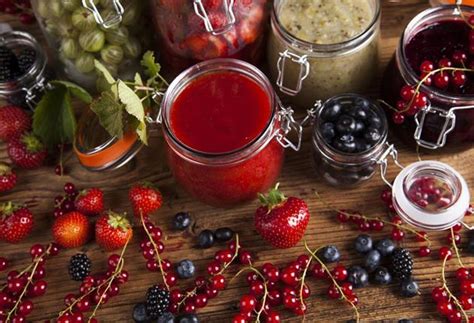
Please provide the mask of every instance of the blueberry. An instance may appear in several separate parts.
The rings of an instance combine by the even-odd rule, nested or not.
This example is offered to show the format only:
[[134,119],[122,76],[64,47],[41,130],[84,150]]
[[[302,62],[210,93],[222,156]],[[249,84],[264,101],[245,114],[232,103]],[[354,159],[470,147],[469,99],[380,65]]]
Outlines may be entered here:
[[339,134],[349,134],[354,132],[356,128],[356,120],[352,117],[348,115],[342,115],[338,120],[336,124],[336,129]]
[[369,272],[373,272],[378,265],[379,267],[382,258],[380,252],[377,250],[371,250],[366,254],[365,261],[365,267]]
[[183,279],[185,279],[193,277],[195,273],[195,267],[192,261],[187,259],[186,259],[179,262],[176,268],[178,276]]
[[406,297],[413,297],[417,295],[419,291],[419,287],[416,281],[415,281],[411,278],[410,278],[401,282],[400,287],[400,292],[401,296]]
[[372,148],[372,145],[368,144],[364,139],[358,138],[356,140],[355,138],[356,150],[358,152],[364,152]]
[[220,228],[215,231],[214,235],[217,241],[222,242],[226,242],[232,239],[234,235],[234,231],[232,229],[228,228]]
[[470,238],[467,245],[467,252],[472,253],[470,254],[474,254],[474,239],[472,238]]
[[355,131],[354,132],[358,134],[362,133],[364,132],[366,128],[365,124],[361,121],[357,120],[356,123],[355,127]]
[[369,281],[368,279],[368,275],[367,271],[363,268],[359,266],[350,266],[348,270],[348,281],[352,284],[354,288],[361,288],[367,286]]
[[339,251],[336,246],[330,245],[325,247],[320,251],[321,259],[326,263],[331,263],[339,261],[341,256]]
[[160,316],[158,317],[157,322],[158,323],[174,323],[175,318],[173,314],[169,312],[165,312]]
[[321,113],[321,117],[323,121],[335,121],[341,113],[342,111],[342,104],[336,102],[329,106],[324,106],[322,111]]
[[356,143],[354,137],[351,135],[347,134],[335,139],[332,144],[333,147],[337,150],[342,152],[351,153],[355,152],[356,148]]
[[387,238],[386,238],[377,242],[375,247],[380,253],[383,257],[390,256],[395,249],[395,245],[393,241]]
[[135,305],[133,309],[133,320],[138,323],[144,322],[148,322],[150,319],[147,314],[146,309],[146,304],[144,303],[139,303]]
[[352,111],[351,115],[357,119],[363,121],[367,119],[369,114],[368,112],[368,108],[362,107],[357,107]]
[[198,315],[192,314],[186,314],[178,317],[175,322],[178,323],[198,323],[200,322],[197,316]]
[[380,266],[376,268],[373,273],[373,279],[377,284],[386,285],[391,283],[392,281],[392,277],[389,270],[386,267]]
[[211,247],[214,243],[214,233],[210,230],[202,230],[198,237],[198,246],[201,248],[207,248]]
[[177,230],[183,230],[187,228],[191,223],[191,217],[189,213],[187,212],[179,212],[174,216],[172,224],[173,224],[173,228]]
[[365,234],[362,234],[358,236],[355,241],[355,247],[356,251],[363,254],[369,252],[371,249],[372,251],[373,242],[370,236]]
[[383,124],[381,118],[375,114],[373,116],[368,119],[368,125],[373,128],[377,129],[381,129]]
[[374,128],[369,128],[364,134],[364,139],[369,143],[374,144],[378,142],[380,140],[381,136],[380,132],[378,129]]
[[331,142],[334,137],[336,136],[335,127],[333,123],[328,122],[321,124],[320,130],[323,137],[326,142]]

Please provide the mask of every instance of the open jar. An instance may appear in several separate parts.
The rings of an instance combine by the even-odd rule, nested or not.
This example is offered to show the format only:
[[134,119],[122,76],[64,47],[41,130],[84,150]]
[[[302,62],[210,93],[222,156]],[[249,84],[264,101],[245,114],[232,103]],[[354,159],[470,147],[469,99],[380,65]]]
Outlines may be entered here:
[[370,86],[377,72],[378,50],[380,27],[380,2],[376,0],[336,1],[324,1],[320,0],[302,1],[274,0],[271,23],[272,31],[269,40],[267,52],[271,75],[279,90],[288,96],[288,100],[297,107],[308,109],[317,99],[324,100],[338,94],[352,92],[362,92]]
[[[474,140],[474,79],[471,72],[464,75],[455,75],[455,71],[450,70],[431,75],[425,75],[430,70],[435,71],[444,66],[463,68],[467,66],[473,68],[474,53],[470,52],[471,43],[470,38],[474,33],[471,28],[464,20],[456,6],[440,6],[423,11],[419,14],[408,24],[403,33],[400,42],[392,60],[386,70],[382,84],[382,91],[384,99],[393,107],[397,108],[405,94],[407,86],[416,87],[420,80],[426,78],[418,90],[429,99],[419,111],[410,107],[402,108],[405,112],[400,118],[400,114],[387,109],[391,122],[394,126],[394,134],[401,138],[404,142],[413,146],[418,145],[425,148],[434,149],[445,147],[457,147],[462,143],[471,143],[464,148],[471,148]],[[462,13],[467,18],[474,14],[474,7],[468,6],[461,6]]]
[[52,73],[47,69],[47,57],[44,51],[38,42],[28,33],[17,31],[13,31],[0,34],[0,47],[2,47],[2,58],[8,61],[1,61],[2,68],[2,74],[6,72],[11,75],[2,75],[0,83],[0,97],[11,104],[24,107],[33,110],[36,106],[44,92],[48,80],[52,77]]
[[259,62],[263,52],[264,38],[269,10],[267,0],[248,0],[244,1],[224,0],[215,1],[207,0],[175,0],[171,1],[157,0],[152,0],[151,10],[160,44],[159,50],[163,64],[170,74],[176,75],[193,64],[209,59],[230,57],[247,61],[255,64]]
[[372,177],[377,168],[377,162],[386,149],[388,126],[383,110],[371,100],[355,94],[344,94],[332,98],[317,107],[313,115],[314,121],[312,141],[313,145],[313,155],[316,171],[325,181],[334,186],[349,188],[362,183]]

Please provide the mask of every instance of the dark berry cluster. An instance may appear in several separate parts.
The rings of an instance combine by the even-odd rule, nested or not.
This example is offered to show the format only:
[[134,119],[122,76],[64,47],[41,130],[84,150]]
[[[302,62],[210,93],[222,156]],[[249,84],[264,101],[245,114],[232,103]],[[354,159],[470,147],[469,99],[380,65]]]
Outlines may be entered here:
[[168,309],[170,302],[170,295],[169,291],[157,285],[156,285],[149,288],[147,292],[146,299],[146,312],[148,316],[152,319],[156,319],[164,313]]
[[5,46],[0,46],[0,82],[4,82],[13,80],[18,78],[28,72],[34,63],[36,58],[36,53],[33,49],[29,48],[25,48],[20,50],[18,54],[14,53],[11,49]]
[[72,280],[78,281],[82,281],[90,274],[91,268],[91,262],[89,258],[88,258],[86,254],[81,253],[75,255],[71,257],[69,267],[69,273]]
[[75,202],[74,202],[79,193],[74,184],[69,182],[64,185],[64,189],[65,195],[63,196],[58,195],[54,201],[55,206],[53,214],[55,218],[56,218],[65,214],[76,210]]

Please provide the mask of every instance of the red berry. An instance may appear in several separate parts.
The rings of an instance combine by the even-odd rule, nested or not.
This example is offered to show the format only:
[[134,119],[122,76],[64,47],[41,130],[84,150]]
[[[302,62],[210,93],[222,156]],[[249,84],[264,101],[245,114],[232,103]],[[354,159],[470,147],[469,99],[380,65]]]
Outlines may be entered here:
[[215,253],[215,260],[222,264],[224,264],[228,263],[232,260],[233,256],[233,255],[232,251],[228,250],[220,250]]
[[327,294],[330,299],[339,299],[341,296],[339,289],[333,284],[331,284],[327,291]]
[[420,75],[420,79],[425,81],[422,83],[425,84],[427,86],[431,86],[432,84],[432,75],[428,76],[428,73],[423,73]]
[[234,316],[232,320],[232,323],[246,323],[248,322],[247,319],[246,315],[242,314],[238,314]]
[[278,282],[280,279],[280,272],[278,268],[274,266],[270,267],[265,274],[265,276],[269,282]]
[[348,296],[353,294],[353,286],[352,284],[348,282],[344,282],[341,286],[341,289],[344,294],[344,295]]
[[4,257],[0,257],[0,272],[4,271],[8,266],[8,260],[5,258]]
[[456,223],[458,224],[455,224],[452,228],[454,232],[458,232],[461,231],[462,227],[462,224],[460,223]]
[[310,261],[310,257],[307,255],[300,255],[299,257],[298,255],[297,261],[303,269],[304,268],[305,268],[309,262]]
[[462,66],[467,60],[467,56],[465,52],[460,50],[455,50],[452,56],[452,59],[455,64]]
[[352,295],[347,295],[347,299],[351,304],[356,305],[357,305],[359,301],[358,297],[354,294],[350,294]]
[[278,323],[282,321],[282,319],[279,313],[273,310],[272,310],[267,313],[266,314],[265,319],[266,317],[266,323]]
[[240,263],[246,265],[250,265],[252,261],[252,256],[250,252],[246,251],[240,251],[239,254],[239,259]]
[[7,142],[12,139],[20,136],[31,128],[31,117],[27,114],[25,110],[17,106],[4,106],[0,108],[0,140]]
[[282,302],[282,297],[283,297],[281,293],[278,289],[273,289],[275,290],[270,290],[268,293],[268,300],[270,305],[275,307],[280,305]]
[[428,103],[428,99],[427,95],[421,92],[417,94],[415,98],[414,104],[417,109],[421,109],[425,107],[427,104]]
[[283,297],[283,303],[285,307],[286,308],[291,309],[295,308],[298,304],[299,301],[298,300],[295,296],[291,295],[287,295]]
[[216,261],[212,261],[207,267],[207,273],[208,271],[209,275],[213,275],[217,274],[220,270],[221,269],[220,264]]
[[18,308],[17,313],[21,315],[26,317],[27,316],[32,312],[34,306],[33,303],[34,302],[29,301],[31,300],[25,299],[20,304]]
[[291,286],[295,286],[298,282],[297,272],[294,268],[290,267],[287,267],[283,269],[281,276],[281,280],[287,285]]
[[240,310],[244,312],[252,312],[256,307],[257,301],[254,295],[243,295],[240,300]]
[[64,170],[62,165],[60,164],[56,166],[54,171],[56,175],[61,176],[65,175],[64,174]]
[[[81,191],[76,198],[75,203],[75,207],[81,212],[87,215],[93,215],[102,213],[104,211],[103,192],[100,188],[91,188],[86,190]],[[156,240],[157,241],[160,239]]]
[[[308,285],[304,284],[302,290],[301,289],[301,294],[304,299],[308,298],[311,294],[311,291]],[[299,288],[298,289],[299,291]]]
[[405,116],[403,114],[399,113],[395,113],[392,115],[392,119],[395,124],[400,124],[404,123],[405,119]]
[[466,267],[461,267],[456,270],[456,278],[460,281],[466,280],[470,278],[470,273],[469,269],[465,268]]
[[389,189],[384,189],[382,192],[380,197],[383,202],[387,204],[392,202],[392,191]]
[[397,228],[393,228],[391,234],[392,239],[395,241],[400,241],[404,239],[405,234],[401,229]]
[[211,282],[212,286],[218,290],[223,290],[225,287],[225,278],[223,275],[219,274],[220,275],[216,275],[211,278]]
[[195,312],[196,308],[194,302],[187,300],[184,305],[184,312],[190,314]]
[[431,249],[427,246],[422,246],[421,248],[420,246],[419,252],[419,256],[421,257],[425,257],[431,254]]
[[195,306],[198,308],[203,308],[207,305],[208,301],[208,298],[206,294],[197,294],[195,298]]
[[175,286],[177,284],[178,278],[177,274],[174,272],[170,272],[166,273],[165,279],[168,286],[171,287]]
[[438,302],[443,301],[447,301],[449,296],[447,291],[444,288],[440,287],[434,287],[431,294],[433,300],[438,303]]
[[10,190],[14,188],[17,182],[17,176],[15,171],[11,169],[11,168],[8,164],[1,162],[0,163],[0,192],[5,192]]
[[418,231],[415,237],[415,240],[418,242],[422,242],[426,241],[428,237],[427,233],[423,231],[419,231],[419,233]]
[[69,196],[73,196],[75,197],[78,193],[74,184],[69,182],[64,185],[64,192]]
[[311,272],[314,277],[319,279],[323,279],[327,277],[328,277],[328,275],[327,273],[321,265],[322,264],[317,263],[312,267]]
[[439,250],[439,258],[442,260],[444,260],[446,257],[448,261],[449,260],[452,258],[452,252],[450,248],[446,247],[441,247]]
[[439,68],[453,67],[452,66],[452,61],[447,58],[443,58],[439,60],[438,63]]
[[459,285],[459,290],[460,288],[461,293],[471,296],[473,296],[474,294],[474,281],[470,279],[466,280],[462,280]]
[[209,299],[215,298],[218,294],[219,293],[218,289],[215,288],[211,286],[209,286],[206,290],[206,295],[208,296],[208,300]]
[[458,297],[459,302],[464,310],[470,310],[473,306],[473,302],[472,297],[468,295],[463,294]]
[[349,218],[345,212],[341,211],[337,213],[336,217],[337,221],[341,223],[345,223],[349,221]]
[[47,282],[43,280],[39,280],[33,284],[33,288],[31,293],[32,295],[32,297],[37,297],[41,296],[45,294],[47,289]]
[[370,231],[371,227],[370,223],[369,222],[364,220],[359,223],[358,228],[361,232],[365,232]]
[[443,300],[437,303],[437,308],[438,312],[442,315],[447,316],[453,312],[455,307],[454,306],[452,303],[446,300]]
[[441,89],[445,89],[448,87],[450,79],[449,74],[445,72],[439,72],[434,75],[434,82],[435,86]]
[[462,316],[461,312],[456,310],[454,311],[448,315],[448,321],[451,323],[461,323],[462,321],[463,316]]
[[75,306],[76,306],[77,310],[78,310],[81,312],[86,312],[90,310],[92,305],[89,297],[85,297],[83,298],[77,302]]
[[413,97],[415,93],[415,88],[409,85],[405,85],[401,88],[400,92],[400,96],[405,102],[409,102]]
[[35,17],[33,15],[26,13],[20,13],[19,18],[19,20],[22,24],[27,25],[31,24],[35,22]]
[[455,86],[460,87],[461,87],[466,83],[467,79],[466,74],[462,71],[454,71],[452,77],[452,81]]
[[299,301],[297,305],[292,309],[295,314],[299,316],[303,316],[306,313],[307,309],[307,305],[303,302]]
[[129,191],[129,199],[132,204],[135,216],[138,217],[144,216],[156,211],[161,207],[163,199],[161,193],[153,184],[149,183],[141,183],[143,184],[133,185]]
[[342,265],[338,265],[332,270],[332,274],[335,280],[336,280],[339,282],[345,281],[347,279],[348,275],[347,269]]
[[420,71],[424,73],[428,73],[432,71],[434,69],[434,65],[431,61],[427,60],[426,60],[422,62],[420,66]]
[[250,293],[253,295],[258,296],[256,297],[263,295],[264,293],[265,288],[263,282],[259,281],[255,281],[251,283],[250,289]]

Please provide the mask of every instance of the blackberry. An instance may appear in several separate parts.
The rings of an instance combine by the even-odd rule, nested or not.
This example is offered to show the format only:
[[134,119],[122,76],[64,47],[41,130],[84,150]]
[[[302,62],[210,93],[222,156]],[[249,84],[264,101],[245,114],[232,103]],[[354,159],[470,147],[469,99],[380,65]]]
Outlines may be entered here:
[[400,280],[405,280],[411,276],[413,268],[413,260],[411,255],[409,251],[402,248],[398,248],[393,251],[391,258],[392,264],[392,270],[395,277]]
[[162,289],[157,285],[156,285],[148,289],[146,299],[146,311],[148,315],[151,319],[156,319],[163,314],[167,310],[170,303],[170,295],[168,291],[164,289]]
[[80,281],[84,280],[84,278],[90,274],[91,262],[87,256],[88,255],[80,253],[82,254],[77,254],[71,257],[69,267],[69,273],[72,280],[76,281]]
[[23,74],[29,71],[29,70],[35,61],[36,57],[36,51],[30,48],[26,48],[22,50],[18,56],[18,65],[19,69]]

